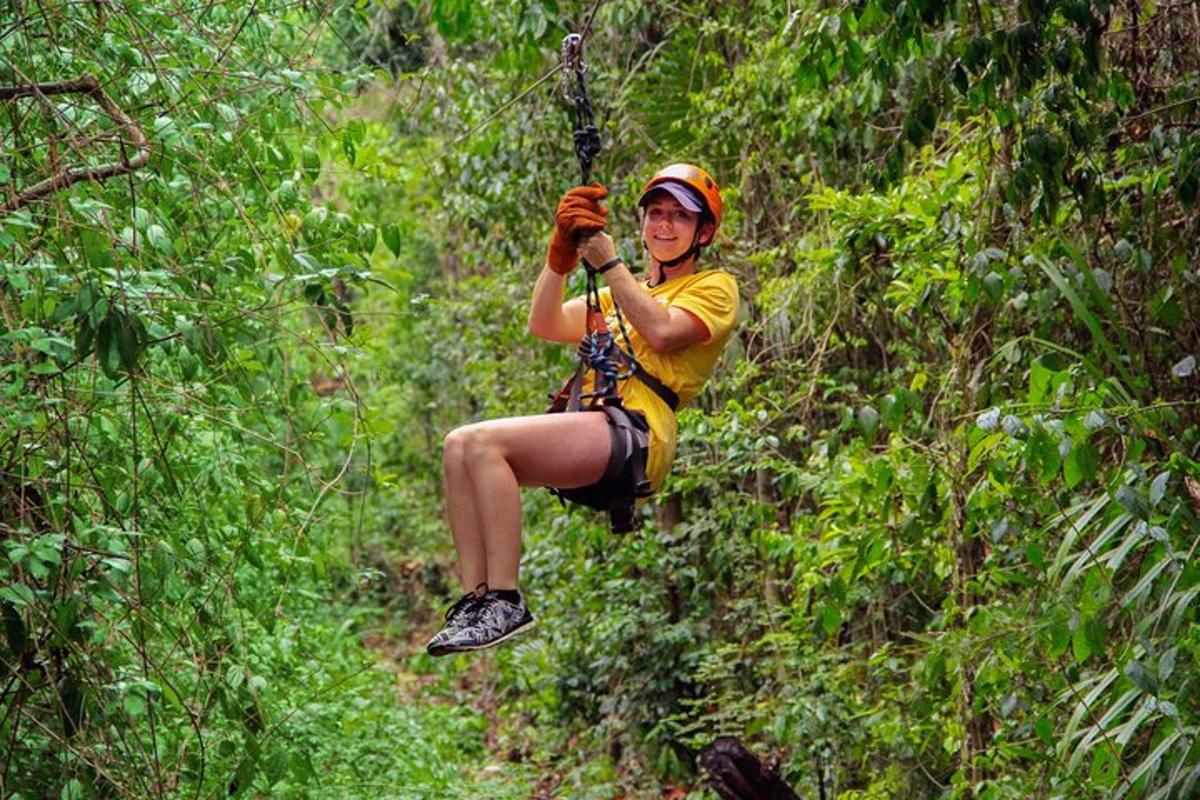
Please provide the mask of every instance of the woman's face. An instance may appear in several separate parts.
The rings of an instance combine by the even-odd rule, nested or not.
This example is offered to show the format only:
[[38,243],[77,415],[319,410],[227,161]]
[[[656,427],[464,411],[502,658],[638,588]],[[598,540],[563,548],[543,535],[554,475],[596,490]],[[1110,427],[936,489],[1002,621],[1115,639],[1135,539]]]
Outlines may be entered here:
[[668,261],[683,254],[691,247],[699,220],[699,214],[686,209],[673,197],[665,192],[657,192],[647,203],[643,216],[642,231],[643,237],[652,257],[659,261]]

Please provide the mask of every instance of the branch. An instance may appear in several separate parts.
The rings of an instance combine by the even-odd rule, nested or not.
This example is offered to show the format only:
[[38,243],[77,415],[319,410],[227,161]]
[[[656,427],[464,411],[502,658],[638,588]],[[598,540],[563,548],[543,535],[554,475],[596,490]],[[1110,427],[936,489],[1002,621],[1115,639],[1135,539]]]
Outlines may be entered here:
[[85,75],[76,79],[57,83],[20,85],[8,87],[0,86],[0,101],[11,101],[24,97],[44,97],[48,95],[71,94],[86,94],[92,96],[111,118],[127,131],[136,151],[132,159],[122,156],[121,160],[95,167],[71,167],[63,170],[19,193],[0,206],[0,216],[8,214],[62,189],[85,180],[100,181],[132,172],[144,166],[148,161],[151,148],[140,126],[119,108],[104,91],[94,76]]

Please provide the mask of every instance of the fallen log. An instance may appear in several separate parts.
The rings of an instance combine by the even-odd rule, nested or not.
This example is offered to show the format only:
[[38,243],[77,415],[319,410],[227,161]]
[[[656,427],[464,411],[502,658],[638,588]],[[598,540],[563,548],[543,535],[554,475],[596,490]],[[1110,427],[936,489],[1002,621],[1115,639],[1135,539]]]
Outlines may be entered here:
[[706,783],[724,800],[799,800],[798,795],[778,776],[778,762],[769,758],[765,763],[752,753],[735,737],[722,736],[718,738],[701,752],[699,759],[706,776]]

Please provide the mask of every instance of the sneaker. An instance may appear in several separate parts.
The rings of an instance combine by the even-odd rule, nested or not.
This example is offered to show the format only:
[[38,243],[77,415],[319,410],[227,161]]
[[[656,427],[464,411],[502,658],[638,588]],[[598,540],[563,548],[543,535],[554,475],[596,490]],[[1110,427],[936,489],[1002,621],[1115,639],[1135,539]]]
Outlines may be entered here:
[[440,653],[471,651],[494,646],[527,630],[535,623],[522,597],[515,602],[503,599],[496,591],[488,591],[479,603],[470,618],[469,623],[450,636],[440,642]]
[[480,583],[474,590],[465,594],[447,610],[443,627],[433,636],[427,645],[427,652],[436,657],[453,651],[446,649],[446,643],[470,623],[474,612],[483,600],[487,592],[487,583]]

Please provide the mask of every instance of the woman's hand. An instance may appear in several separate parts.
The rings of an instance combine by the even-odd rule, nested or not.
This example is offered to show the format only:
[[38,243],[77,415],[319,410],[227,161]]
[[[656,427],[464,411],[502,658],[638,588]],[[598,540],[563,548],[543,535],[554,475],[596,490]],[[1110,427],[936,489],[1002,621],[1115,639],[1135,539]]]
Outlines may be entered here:
[[548,267],[556,273],[564,275],[568,274],[579,264],[578,241],[581,237],[603,229],[606,225],[608,208],[599,202],[608,196],[606,188],[596,183],[586,186],[579,186],[568,191],[559,202],[555,217],[556,226],[552,236],[546,262]]
[[606,233],[602,231],[581,238],[578,247],[578,253],[586,262],[594,267],[598,267],[616,257],[616,249],[612,238]]

